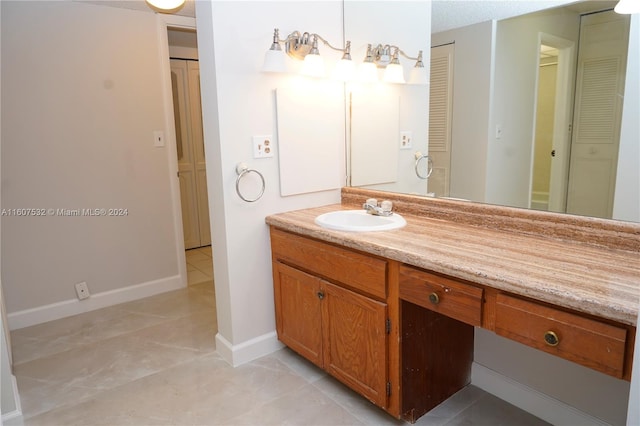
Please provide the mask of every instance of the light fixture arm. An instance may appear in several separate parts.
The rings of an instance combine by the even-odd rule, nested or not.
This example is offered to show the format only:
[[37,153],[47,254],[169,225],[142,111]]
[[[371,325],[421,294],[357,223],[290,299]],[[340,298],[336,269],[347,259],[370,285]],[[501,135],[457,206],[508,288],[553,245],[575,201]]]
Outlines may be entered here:
[[311,34],[316,37],[324,43],[324,45],[336,51],[339,51],[345,53],[349,53],[348,50],[350,51],[350,41],[346,41],[346,47],[344,48],[339,48],[335,47],[328,42],[328,41],[318,34]]
[[412,57],[407,55],[403,50],[396,46],[390,46],[393,48],[397,49],[397,52],[401,55],[407,59],[422,62],[422,50],[419,51],[418,57]]
[[339,48],[334,46],[328,41],[320,35],[316,33],[301,32],[297,30],[292,32],[283,39],[279,39],[279,30],[274,28],[274,34],[272,50],[278,50],[273,48],[274,44],[279,46],[279,43],[284,43],[286,53],[297,59],[304,59],[305,56],[311,52],[317,53],[317,42],[318,40],[322,41],[324,45],[335,51],[343,52],[344,54],[343,58],[350,58],[350,41],[346,41],[345,48]]

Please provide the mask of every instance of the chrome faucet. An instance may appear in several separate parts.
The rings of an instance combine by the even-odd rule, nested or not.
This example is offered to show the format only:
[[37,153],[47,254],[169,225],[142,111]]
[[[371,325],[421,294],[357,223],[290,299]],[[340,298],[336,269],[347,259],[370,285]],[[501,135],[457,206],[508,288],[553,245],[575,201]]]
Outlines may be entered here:
[[363,209],[369,214],[379,216],[383,216],[387,217],[393,215],[392,208],[392,202],[384,200],[379,207],[376,199],[368,199],[363,205]]

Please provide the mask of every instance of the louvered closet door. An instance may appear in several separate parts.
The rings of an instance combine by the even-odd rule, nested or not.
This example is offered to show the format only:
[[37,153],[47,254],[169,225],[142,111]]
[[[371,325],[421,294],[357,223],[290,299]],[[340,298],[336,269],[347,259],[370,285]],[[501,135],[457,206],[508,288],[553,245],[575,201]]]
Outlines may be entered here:
[[567,202],[567,213],[607,218],[611,217],[612,213],[616,174],[622,107],[622,98],[624,90],[629,24],[628,15],[619,15],[611,11],[582,16],[574,120],[574,130],[572,142]]
[[451,149],[452,102],[453,88],[453,74],[454,44],[449,44],[444,46],[432,47],[431,52],[430,105],[429,128],[429,155],[433,161],[433,171],[428,181],[428,191],[434,193],[438,196],[449,196],[450,181]]

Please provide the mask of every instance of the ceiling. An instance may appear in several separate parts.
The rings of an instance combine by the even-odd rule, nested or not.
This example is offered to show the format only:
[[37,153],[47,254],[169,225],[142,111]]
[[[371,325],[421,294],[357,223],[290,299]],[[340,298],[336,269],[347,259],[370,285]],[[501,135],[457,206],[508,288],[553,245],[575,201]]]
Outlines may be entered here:
[[[432,0],[432,15],[431,32],[435,33],[487,21],[494,19],[505,19],[541,10],[559,6],[566,6],[578,13],[585,13],[614,7],[618,0]],[[84,2],[106,6],[153,12],[144,0],[74,0]],[[190,17],[195,17],[195,0],[186,0],[184,7],[174,14]]]
[[569,5],[570,9],[579,13],[583,13],[615,7],[618,0],[517,0],[432,0],[432,33],[435,33],[487,21],[494,19],[505,19],[549,8]]
[[[146,3],[145,0],[73,0],[85,3],[89,3],[98,5],[144,11],[155,13]],[[195,17],[195,0],[186,0],[185,5],[180,10],[175,13],[177,15],[191,17]]]

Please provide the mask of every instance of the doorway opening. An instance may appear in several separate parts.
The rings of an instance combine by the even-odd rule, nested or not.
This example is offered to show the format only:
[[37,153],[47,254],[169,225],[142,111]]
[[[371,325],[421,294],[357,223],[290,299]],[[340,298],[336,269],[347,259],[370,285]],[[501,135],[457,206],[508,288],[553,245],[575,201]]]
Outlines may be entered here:
[[174,119],[176,135],[177,168],[178,172],[184,241],[186,253],[187,284],[194,285],[213,280],[213,265],[211,247],[211,235],[206,178],[206,166],[202,122],[200,87],[200,76],[197,45],[197,35],[195,30],[180,28],[167,28],[168,35]]
[[540,34],[538,56],[536,112],[530,184],[530,208],[539,210],[564,212],[566,207],[567,178],[569,166],[573,92],[575,71],[575,45],[573,41],[546,34]]

